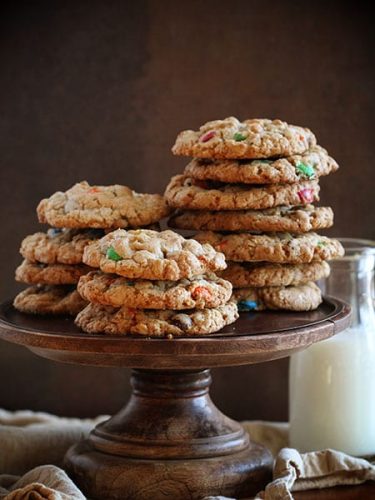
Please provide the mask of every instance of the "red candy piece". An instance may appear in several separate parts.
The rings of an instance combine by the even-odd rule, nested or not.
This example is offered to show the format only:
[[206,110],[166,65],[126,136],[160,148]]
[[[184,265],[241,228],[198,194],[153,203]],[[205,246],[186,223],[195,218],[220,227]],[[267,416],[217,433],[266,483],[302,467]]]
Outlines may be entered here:
[[203,286],[199,286],[195,288],[192,293],[192,297],[195,299],[200,298],[206,299],[207,300],[211,298],[211,293],[208,288],[207,288]]
[[297,193],[302,203],[309,203],[313,202],[314,198],[314,190],[309,188],[306,188],[301,190]]
[[221,249],[225,246],[228,241],[229,240],[222,240],[221,242],[216,245],[216,248],[217,246],[220,250]]
[[92,187],[88,192],[90,194],[99,193],[100,191],[100,189],[96,187]]
[[202,142],[206,142],[208,141],[216,135],[216,132],[214,131],[209,131],[200,137],[200,141]]
[[206,257],[203,255],[199,256],[198,255],[198,260],[202,261],[200,262],[206,263],[207,261]]

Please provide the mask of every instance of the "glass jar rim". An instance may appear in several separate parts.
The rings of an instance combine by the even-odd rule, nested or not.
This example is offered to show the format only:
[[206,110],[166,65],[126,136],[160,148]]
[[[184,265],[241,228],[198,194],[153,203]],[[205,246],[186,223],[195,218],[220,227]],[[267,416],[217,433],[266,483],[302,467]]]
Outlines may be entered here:
[[337,239],[341,242],[346,252],[350,251],[351,252],[360,252],[358,253],[364,252],[370,254],[375,253],[375,240],[364,239],[345,237],[338,237]]

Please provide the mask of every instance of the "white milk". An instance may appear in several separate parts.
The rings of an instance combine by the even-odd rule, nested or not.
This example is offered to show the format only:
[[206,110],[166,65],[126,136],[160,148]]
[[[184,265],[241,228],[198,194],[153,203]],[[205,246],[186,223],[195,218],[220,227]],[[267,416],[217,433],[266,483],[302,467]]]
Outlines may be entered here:
[[375,331],[366,331],[360,327],[353,327],[329,339],[313,345],[307,349],[291,357],[290,378],[290,446],[303,452],[328,448],[337,449],[352,455],[363,456],[375,454],[375,347],[374,343]]

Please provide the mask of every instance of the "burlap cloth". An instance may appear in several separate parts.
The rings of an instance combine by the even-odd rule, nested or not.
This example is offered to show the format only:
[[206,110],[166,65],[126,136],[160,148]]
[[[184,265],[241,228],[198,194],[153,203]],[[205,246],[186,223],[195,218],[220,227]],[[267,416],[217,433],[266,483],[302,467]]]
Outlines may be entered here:
[[[73,444],[88,434],[91,428],[106,417],[99,417],[94,420],[85,420],[61,418],[43,413],[33,413],[25,410],[13,413],[0,409],[0,499],[9,500],[81,500],[86,498],[60,467],[66,450]],[[342,453],[330,450],[300,454],[295,449],[286,448],[288,441],[288,425],[284,423],[253,422],[243,422],[253,440],[261,443],[268,447],[275,456],[274,479],[264,490],[257,495],[256,499],[276,500],[293,499],[292,491],[331,487],[338,485],[352,485],[375,479],[375,466],[365,460],[351,457]],[[208,497],[212,500],[225,497]]]

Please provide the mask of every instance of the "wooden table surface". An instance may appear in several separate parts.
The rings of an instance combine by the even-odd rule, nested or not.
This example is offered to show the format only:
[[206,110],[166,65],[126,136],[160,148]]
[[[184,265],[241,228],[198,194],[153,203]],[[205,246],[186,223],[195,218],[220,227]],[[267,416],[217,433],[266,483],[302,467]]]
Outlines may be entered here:
[[295,500],[334,500],[338,499],[343,500],[354,500],[375,499],[375,482],[367,482],[362,485],[352,486],[343,486],[318,490],[312,490],[301,492],[297,492],[293,493]]

